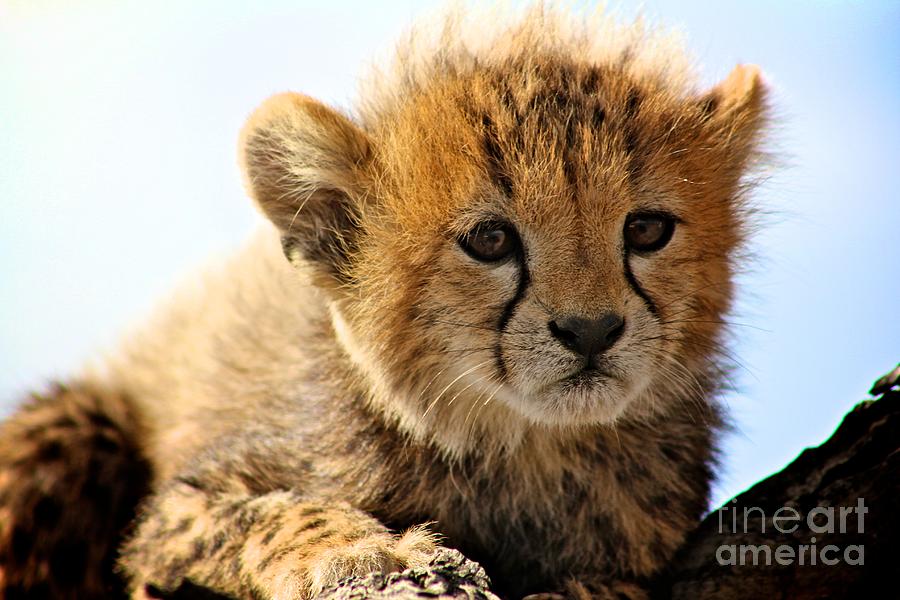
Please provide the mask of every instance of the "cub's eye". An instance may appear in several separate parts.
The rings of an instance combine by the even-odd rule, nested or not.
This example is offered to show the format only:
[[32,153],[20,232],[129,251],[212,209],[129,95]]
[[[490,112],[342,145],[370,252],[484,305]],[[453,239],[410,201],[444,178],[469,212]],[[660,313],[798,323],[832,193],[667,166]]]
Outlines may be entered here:
[[627,247],[638,252],[652,252],[662,249],[670,240],[675,230],[675,220],[673,216],[661,213],[639,213],[629,217],[626,222],[624,230],[624,236]]
[[503,260],[513,254],[519,247],[519,238],[512,226],[498,223],[487,223],[478,226],[459,240],[460,245],[467,254],[476,259],[483,262],[495,262]]

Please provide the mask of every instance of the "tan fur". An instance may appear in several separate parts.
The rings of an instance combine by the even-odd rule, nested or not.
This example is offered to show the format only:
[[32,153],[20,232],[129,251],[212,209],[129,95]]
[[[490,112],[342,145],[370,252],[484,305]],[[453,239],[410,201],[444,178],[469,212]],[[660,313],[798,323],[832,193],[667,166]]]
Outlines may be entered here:
[[[474,33],[465,14],[451,14],[433,37],[420,28],[402,45],[393,69],[374,74],[352,119],[302,95],[283,94],[270,99],[250,118],[240,137],[247,189],[271,222],[243,250],[182,293],[99,370],[85,376],[95,398],[126,397],[130,417],[122,424],[153,468],[152,491],[120,563],[136,597],[199,584],[237,597],[308,598],[345,575],[425,564],[436,543],[423,524],[486,566],[498,590],[509,596],[556,590],[574,597],[641,597],[646,580],[661,570],[705,508],[721,419],[714,399],[722,378],[721,355],[736,259],[747,231],[747,189],[759,160],[766,96],[757,68],[741,66],[710,92],[697,91],[681,50],[659,34],[539,6],[487,33]],[[625,317],[624,334],[603,356],[607,376],[575,387],[565,382],[579,361],[551,335],[547,322],[566,314],[589,318],[612,311]],[[457,242],[480,223],[493,218],[514,225],[525,246],[520,257],[495,266],[466,256]],[[626,252],[622,235],[625,218],[637,211],[668,211],[681,219],[664,249],[645,255]],[[18,577],[10,566],[0,564],[0,583]],[[7,426],[0,448],[22,441]],[[0,485],[1,498],[16,497],[8,483]]]

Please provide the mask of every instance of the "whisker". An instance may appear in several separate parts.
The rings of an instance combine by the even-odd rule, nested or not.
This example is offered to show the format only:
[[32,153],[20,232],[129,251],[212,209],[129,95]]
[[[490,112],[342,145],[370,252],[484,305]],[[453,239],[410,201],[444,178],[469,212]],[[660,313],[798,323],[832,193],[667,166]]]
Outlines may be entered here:
[[702,291],[705,291],[712,288],[725,286],[730,284],[730,282],[725,281],[723,282],[713,282],[692,290],[683,295],[657,307],[660,312],[666,308],[687,298],[693,296]]
[[481,367],[492,361],[490,359],[479,363],[465,371],[452,380],[438,395],[434,400],[426,409],[422,416],[423,419],[436,404],[447,390],[454,384],[462,378]]
[[737,327],[744,327],[768,333],[773,333],[772,330],[767,329],[749,324],[726,320],[711,320],[689,319],[679,319],[677,320],[663,320],[662,323],[666,325],[695,323],[702,324],[719,324]]

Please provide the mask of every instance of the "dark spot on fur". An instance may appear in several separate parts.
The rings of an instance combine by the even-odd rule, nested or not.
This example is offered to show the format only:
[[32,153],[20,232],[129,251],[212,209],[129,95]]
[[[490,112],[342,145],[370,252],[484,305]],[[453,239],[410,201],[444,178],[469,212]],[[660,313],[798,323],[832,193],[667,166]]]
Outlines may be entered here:
[[299,511],[299,515],[303,517],[313,516],[321,514],[326,510],[319,506],[309,506],[303,508]]
[[181,483],[196,490],[200,491],[204,491],[206,487],[200,478],[195,477],[191,476],[180,476],[175,479],[176,483]]
[[84,484],[82,490],[82,496],[89,499],[95,510],[98,514],[108,515],[113,508],[115,492],[110,486],[103,483],[94,473],[94,477],[89,478]]
[[[578,144],[580,131],[579,122],[574,118],[570,118],[564,123],[566,146],[564,155],[570,155],[575,154],[575,149]],[[572,162],[568,156],[566,156],[566,163]],[[569,181],[571,185],[575,183],[570,177]]]
[[202,537],[198,537],[193,540],[191,545],[191,549],[190,562],[198,561],[205,555],[207,546],[205,541]]
[[573,476],[570,472],[566,472],[562,478],[563,493],[567,504],[579,506],[587,501],[588,492],[584,485]]
[[634,479],[638,479],[645,480],[650,478],[650,473],[646,466],[641,463],[635,462],[632,466],[631,471]]
[[7,584],[4,588],[0,589],[4,594],[5,600],[31,600],[48,598],[53,598],[53,593],[48,582],[38,582],[27,586],[19,584]]
[[643,162],[639,154],[639,137],[635,120],[639,111],[643,100],[639,92],[635,89],[630,91],[625,104],[623,129],[624,127],[624,140],[625,150],[628,155],[629,167],[629,173],[633,176],[640,172],[643,167]]
[[368,536],[370,534],[367,532],[362,530],[358,530],[348,534],[343,535],[345,543],[353,543]]
[[669,495],[659,494],[650,497],[649,502],[650,507],[657,510],[664,510],[672,505],[672,499]]
[[337,532],[331,529],[322,532],[306,541],[306,544],[310,545],[314,545],[320,542],[337,535]]
[[292,553],[296,552],[302,548],[303,546],[295,544],[296,545],[283,546],[270,552],[258,565],[257,569],[260,571],[264,571],[273,562],[281,559]]
[[59,460],[63,454],[63,447],[60,441],[56,440],[51,440],[40,445],[35,455],[35,459],[40,462],[49,462]]
[[265,534],[261,541],[261,545],[266,546],[271,543],[271,542],[280,530],[279,528],[275,528],[273,527]]
[[482,144],[487,163],[488,171],[490,177],[501,189],[510,198],[513,193],[513,185],[505,166],[503,153],[501,149],[495,125],[493,121],[489,115],[483,113],[482,118],[483,139]]
[[97,432],[91,437],[90,442],[97,451],[108,453],[117,453],[120,449],[119,443],[106,434]]
[[558,84],[558,87],[550,87],[545,93],[543,103],[547,110],[553,113],[562,115],[564,119],[571,121],[571,107],[574,101],[568,88]]
[[566,157],[563,161],[563,166],[564,176],[568,184],[569,188],[573,190],[572,194],[576,193],[578,182],[578,170],[576,167],[576,162]]
[[226,539],[226,534],[220,531],[215,534],[212,539],[210,544],[209,549],[210,554],[214,554],[218,552],[224,546]]
[[99,428],[108,429],[116,429],[116,426],[108,416],[96,411],[92,411],[86,414],[91,423]]
[[660,450],[664,457],[668,460],[672,462],[679,462],[682,458],[682,454],[678,448],[674,446],[667,444],[660,445]]
[[63,415],[54,420],[49,426],[53,428],[57,428],[68,429],[75,428],[77,424],[72,418],[66,415]]
[[264,572],[268,567],[272,561],[274,561],[280,551],[281,550],[276,550],[271,552],[264,557],[262,561],[257,564],[256,569],[259,572]]
[[315,529],[321,528],[322,526],[326,525],[328,521],[325,519],[316,519],[306,523],[297,529],[295,533],[298,534],[309,531]]
[[628,125],[626,128],[624,134],[624,140],[625,150],[628,155],[630,173],[634,174],[639,171],[638,166],[640,165],[640,161],[636,154],[638,146],[638,136],[633,126]]
[[582,82],[582,90],[588,94],[596,92],[598,90],[600,81],[600,73],[598,68],[594,67],[589,69]]
[[49,562],[50,570],[55,580],[62,585],[71,586],[83,581],[86,573],[88,554],[87,541],[74,540],[59,543],[52,551]]
[[719,104],[719,100],[718,96],[709,96],[700,103],[700,109],[702,113],[704,118],[710,118],[714,114],[717,109]]
[[591,518],[590,525],[592,531],[601,532],[601,533],[611,528],[611,522],[609,516],[605,514],[600,513],[595,515]]
[[517,104],[513,95],[511,88],[507,82],[501,80],[497,84],[500,89],[499,92],[499,99],[502,107],[506,110],[512,113],[518,113]]
[[230,572],[233,577],[237,577],[240,575],[241,567],[241,561],[240,554],[236,554],[230,562],[229,567]]
[[172,529],[169,533],[173,535],[181,534],[187,532],[192,526],[194,522],[194,517],[185,517],[178,522],[174,529]]
[[34,519],[36,527],[47,530],[50,530],[56,526],[62,513],[62,507],[53,497],[47,496],[43,496],[36,504],[34,510]]
[[22,564],[26,563],[32,551],[34,536],[31,532],[26,530],[20,526],[16,526],[13,530],[11,543],[12,557],[15,563]]
[[153,516],[152,523],[156,524],[155,532],[155,536],[161,535],[162,531],[168,529],[168,520],[167,516],[160,511],[155,509]]
[[615,473],[616,479],[618,483],[627,489],[634,489],[641,485],[648,477],[649,473],[646,468],[642,465],[635,463],[630,464],[626,467],[617,469]]
[[246,535],[252,526],[256,523],[259,516],[258,511],[254,510],[248,510],[238,514],[233,522],[234,531],[241,535]]
[[226,505],[217,510],[215,515],[217,519],[228,519],[234,516],[244,508],[248,500],[249,499],[240,499]]
[[597,107],[592,114],[592,127],[595,129],[599,129],[603,123],[605,119],[606,115],[605,111],[603,107]]

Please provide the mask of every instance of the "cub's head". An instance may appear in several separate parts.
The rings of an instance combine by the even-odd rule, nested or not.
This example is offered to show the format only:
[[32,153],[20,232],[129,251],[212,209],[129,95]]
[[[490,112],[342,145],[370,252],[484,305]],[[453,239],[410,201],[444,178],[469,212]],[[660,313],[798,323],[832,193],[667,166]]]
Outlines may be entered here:
[[366,97],[355,120],[302,95],[286,94],[269,99],[250,119],[241,141],[249,192],[281,233],[286,255],[329,299],[336,337],[365,378],[372,403],[415,435],[428,435],[454,453],[491,435],[511,445],[528,427],[558,429],[647,416],[655,411],[686,410],[714,387],[723,316],[731,304],[733,260],[744,235],[746,173],[754,164],[764,119],[764,89],[755,67],[740,66],[712,90],[698,91],[657,41],[625,28],[614,42],[604,39],[612,27],[574,24],[546,16],[528,16],[475,47],[447,28],[432,55],[407,48],[394,78]]

